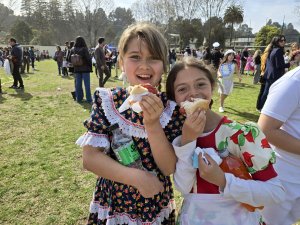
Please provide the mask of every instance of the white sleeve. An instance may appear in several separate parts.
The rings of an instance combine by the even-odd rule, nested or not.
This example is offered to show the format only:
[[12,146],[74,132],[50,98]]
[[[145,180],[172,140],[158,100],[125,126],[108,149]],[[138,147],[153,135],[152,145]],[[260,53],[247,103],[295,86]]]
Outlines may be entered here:
[[194,141],[183,146],[180,146],[181,140],[181,136],[175,138],[172,144],[173,144],[174,149],[176,155],[178,159],[176,165],[176,169],[174,175],[174,182],[176,189],[182,193],[182,194],[186,194],[190,192],[195,182],[196,178],[196,173],[197,169],[193,168],[192,161],[192,157],[194,153],[194,151],[196,147],[196,141]]
[[275,83],[271,86],[266,102],[262,110],[262,113],[266,115],[276,119],[282,122],[285,122],[296,109],[298,106],[300,101],[299,96],[300,96],[299,91],[299,85],[296,85],[294,80],[290,79],[289,80],[285,80],[285,82],[281,82]]
[[281,183],[277,177],[271,179],[266,181],[250,180],[246,180],[235,177],[234,175],[229,173],[225,173],[226,181],[226,185],[223,194],[224,198],[231,198],[237,201],[241,202],[246,203],[255,207],[264,206],[275,204],[284,201],[286,196],[285,191]]

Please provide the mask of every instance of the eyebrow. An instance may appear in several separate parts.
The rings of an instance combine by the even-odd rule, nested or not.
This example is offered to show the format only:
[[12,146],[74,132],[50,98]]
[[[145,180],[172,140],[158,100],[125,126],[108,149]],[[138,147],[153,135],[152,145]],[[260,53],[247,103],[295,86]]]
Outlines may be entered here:
[[[180,83],[174,87],[175,89],[180,86],[187,84],[185,83]],[[206,80],[205,78],[199,78],[195,80],[195,82],[199,81]]]
[[141,53],[141,51],[135,50],[131,51],[127,53],[133,54],[131,53]]

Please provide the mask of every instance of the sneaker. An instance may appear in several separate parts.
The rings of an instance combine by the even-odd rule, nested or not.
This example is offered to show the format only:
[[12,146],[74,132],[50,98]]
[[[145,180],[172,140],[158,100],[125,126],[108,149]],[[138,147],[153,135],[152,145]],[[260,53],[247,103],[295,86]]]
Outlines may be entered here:
[[222,113],[224,112],[224,108],[223,107],[219,107],[219,112]]
[[24,89],[24,85],[22,86],[17,87],[17,89]]
[[8,88],[16,89],[19,87],[13,85]]

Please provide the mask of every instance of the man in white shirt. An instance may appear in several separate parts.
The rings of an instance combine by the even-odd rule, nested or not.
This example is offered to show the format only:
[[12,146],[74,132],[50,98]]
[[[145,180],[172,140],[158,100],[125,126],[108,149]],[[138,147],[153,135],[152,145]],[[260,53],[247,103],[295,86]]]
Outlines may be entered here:
[[287,197],[286,201],[281,204],[270,207],[265,207],[262,213],[266,224],[279,225],[290,225],[300,220],[300,67],[298,67],[283,76],[272,85],[266,102],[262,110],[258,123],[268,140],[272,144],[277,156],[277,161],[274,166],[282,183],[285,188]]

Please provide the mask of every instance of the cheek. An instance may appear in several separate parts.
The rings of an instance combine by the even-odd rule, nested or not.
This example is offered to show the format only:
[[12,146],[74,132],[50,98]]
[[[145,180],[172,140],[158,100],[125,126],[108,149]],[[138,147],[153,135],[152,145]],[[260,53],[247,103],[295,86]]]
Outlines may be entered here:
[[184,101],[185,101],[185,95],[181,94],[175,92],[175,101],[178,105],[179,104]]

